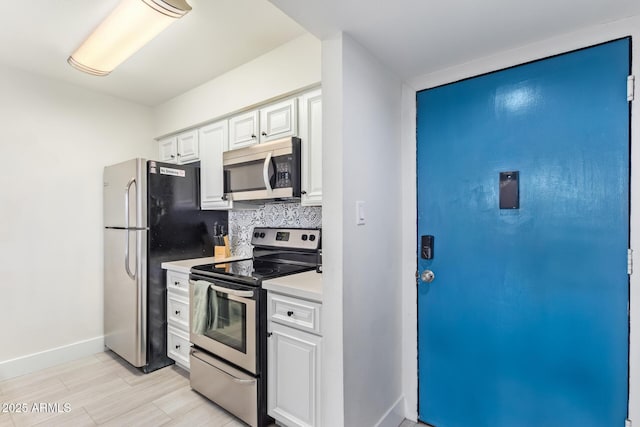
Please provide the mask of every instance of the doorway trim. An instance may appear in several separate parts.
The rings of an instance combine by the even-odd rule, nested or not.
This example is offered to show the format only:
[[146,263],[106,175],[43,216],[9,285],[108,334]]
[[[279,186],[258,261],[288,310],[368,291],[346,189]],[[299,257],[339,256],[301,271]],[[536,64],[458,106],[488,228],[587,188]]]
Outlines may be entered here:
[[[403,389],[405,400],[405,416],[413,421],[417,420],[418,392],[417,357],[417,298],[415,272],[416,268],[415,238],[417,234],[416,173],[416,91],[426,89],[556,55],[625,37],[632,37],[632,74],[640,77],[640,61],[633,60],[640,57],[640,15],[633,17],[607,24],[589,27],[585,29],[496,54],[443,70],[410,79],[403,89],[402,122],[402,168],[404,172],[402,202],[403,221],[401,225],[402,247],[402,275],[400,279],[403,284]],[[630,276],[630,324],[629,387],[629,419],[640,422],[640,326],[635,325],[640,322],[640,269]],[[640,205],[640,150],[634,148],[640,146],[640,114],[634,115],[633,110],[640,97],[640,83],[635,99],[631,104],[631,128],[630,233],[631,248],[635,249],[633,257],[635,266],[640,265],[640,209],[633,208]]]

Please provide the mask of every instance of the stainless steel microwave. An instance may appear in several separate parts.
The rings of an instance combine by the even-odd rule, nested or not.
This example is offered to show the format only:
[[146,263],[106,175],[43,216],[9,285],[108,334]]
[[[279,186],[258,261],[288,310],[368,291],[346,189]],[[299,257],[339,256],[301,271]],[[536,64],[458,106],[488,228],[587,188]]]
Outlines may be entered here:
[[242,148],[223,152],[224,185],[226,197],[235,201],[245,201],[299,198],[301,193],[301,140],[295,136]]

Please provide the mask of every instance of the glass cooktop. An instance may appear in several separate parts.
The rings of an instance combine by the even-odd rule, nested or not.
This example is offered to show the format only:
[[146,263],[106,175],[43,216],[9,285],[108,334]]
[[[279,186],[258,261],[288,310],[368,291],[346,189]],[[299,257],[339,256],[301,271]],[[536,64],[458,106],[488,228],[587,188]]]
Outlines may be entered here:
[[268,260],[253,259],[223,263],[198,265],[191,268],[191,273],[214,277],[222,277],[230,279],[238,279],[244,282],[252,282],[257,285],[263,280],[279,277],[315,269],[315,265],[303,263],[285,263]]

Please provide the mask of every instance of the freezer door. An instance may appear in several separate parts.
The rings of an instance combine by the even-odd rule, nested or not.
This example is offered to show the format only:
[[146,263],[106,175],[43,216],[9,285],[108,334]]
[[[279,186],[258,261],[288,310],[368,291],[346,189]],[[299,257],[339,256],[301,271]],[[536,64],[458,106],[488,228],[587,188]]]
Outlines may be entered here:
[[146,160],[138,158],[114,165],[105,167],[103,177],[104,184],[103,191],[104,199],[103,203],[104,221],[104,227],[131,228],[147,228],[146,214],[147,210],[147,189]]
[[145,365],[147,360],[147,267],[146,263],[147,247],[147,231],[141,230],[105,229],[104,240],[104,321],[105,345],[137,368]]

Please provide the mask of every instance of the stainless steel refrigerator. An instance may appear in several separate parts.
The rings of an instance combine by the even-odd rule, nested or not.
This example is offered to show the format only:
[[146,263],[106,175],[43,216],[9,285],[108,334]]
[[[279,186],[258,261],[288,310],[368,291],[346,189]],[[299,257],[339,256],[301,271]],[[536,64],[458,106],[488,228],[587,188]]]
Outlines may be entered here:
[[138,158],[104,168],[104,321],[105,345],[134,366],[150,372],[173,363],[166,354],[166,281],[160,263],[167,261],[212,256],[214,227],[227,226],[227,213],[219,211],[202,211],[199,207],[199,167],[168,164]]

